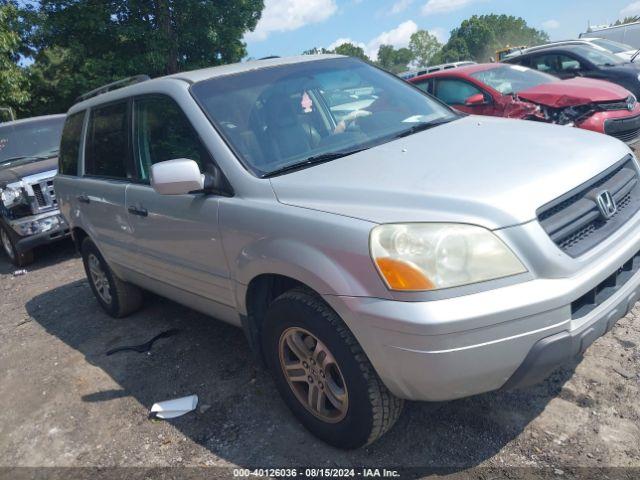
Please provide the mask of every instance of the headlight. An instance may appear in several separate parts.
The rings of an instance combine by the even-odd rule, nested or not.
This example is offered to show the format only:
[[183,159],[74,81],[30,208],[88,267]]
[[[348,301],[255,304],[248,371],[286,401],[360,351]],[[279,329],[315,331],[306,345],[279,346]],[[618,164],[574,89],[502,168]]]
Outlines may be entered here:
[[464,285],[505,277],[528,271],[516,256],[498,237],[488,230],[481,227],[459,224],[425,223],[417,224],[390,224],[377,226],[372,231],[370,237],[371,254],[381,276],[390,290],[413,291],[434,290]]
[[0,197],[4,206],[8,208],[21,201],[22,199],[22,189],[18,188],[7,187],[7,188],[1,190]]
[[51,216],[35,220],[27,220],[16,222],[12,225],[15,231],[22,236],[27,236],[52,231],[66,226],[65,219],[58,215]]

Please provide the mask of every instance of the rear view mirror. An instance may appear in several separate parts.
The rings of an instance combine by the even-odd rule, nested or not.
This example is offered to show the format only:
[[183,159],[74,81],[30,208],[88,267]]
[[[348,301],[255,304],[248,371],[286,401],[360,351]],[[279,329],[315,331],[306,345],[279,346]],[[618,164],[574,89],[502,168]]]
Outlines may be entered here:
[[195,161],[188,159],[176,159],[160,162],[152,165],[150,179],[151,185],[156,192],[162,195],[178,195],[200,190],[204,189],[205,180],[205,176],[201,173],[198,165]]
[[472,95],[465,100],[465,105],[468,106],[474,106],[483,105],[486,103],[485,100],[484,95],[480,93]]

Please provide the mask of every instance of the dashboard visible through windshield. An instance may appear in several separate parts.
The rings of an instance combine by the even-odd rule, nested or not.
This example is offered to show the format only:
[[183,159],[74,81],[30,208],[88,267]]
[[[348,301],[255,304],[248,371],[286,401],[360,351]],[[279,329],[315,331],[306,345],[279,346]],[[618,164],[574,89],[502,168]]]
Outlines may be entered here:
[[215,78],[197,83],[192,88],[193,95],[216,127],[232,146],[246,167],[259,176],[265,176],[300,165],[332,160],[408,134],[458,118],[458,114],[400,79],[358,60],[347,58],[334,58],[260,69],[249,72]]

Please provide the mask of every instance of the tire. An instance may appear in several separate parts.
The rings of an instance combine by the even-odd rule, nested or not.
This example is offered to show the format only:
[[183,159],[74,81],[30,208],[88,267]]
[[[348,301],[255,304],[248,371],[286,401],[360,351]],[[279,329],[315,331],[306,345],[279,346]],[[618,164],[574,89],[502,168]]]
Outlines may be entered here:
[[11,263],[18,268],[22,268],[34,262],[34,254],[32,250],[20,253],[18,253],[14,239],[14,237],[4,225],[0,225],[0,244],[5,254]]
[[[262,338],[265,359],[274,377],[276,386],[285,402],[300,422],[313,434],[330,445],[344,449],[354,449],[373,443],[391,428],[401,414],[404,401],[391,394],[381,381],[356,339],[336,313],[318,296],[306,290],[294,289],[279,296],[268,308]],[[320,388],[324,393],[325,399],[320,401],[320,408],[312,407],[318,401],[318,393],[308,396],[312,387],[316,393]],[[285,364],[291,375],[285,375]],[[307,363],[300,361],[306,355]],[[330,395],[336,403],[330,400]]]
[[119,279],[111,269],[91,239],[85,238],[81,246],[81,250],[85,272],[91,288],[98,302],[105,312],[115,318],[122,318],[140,309],[143,303],[142,290],[136,286]]

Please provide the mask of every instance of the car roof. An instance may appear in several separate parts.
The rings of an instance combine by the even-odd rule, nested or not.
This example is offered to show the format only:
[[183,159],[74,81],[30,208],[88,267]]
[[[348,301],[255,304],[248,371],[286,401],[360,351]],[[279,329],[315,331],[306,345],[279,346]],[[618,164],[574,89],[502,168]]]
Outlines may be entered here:
[[507,68],[507,65],[500,63],[485,63],[481,64],[477,64],[459,67],[454,69],[442,70],[436,71],[411,78],[409,81],[413,81],[444,76],[453,76],[466,77],[474,73],[484,71],[503,66]]
[[529,51],[525,51],[520,56],[510,57],[506,60],[511,60],[542,53],[549,52],[572,52],[581,51],[585,48],[591,48],[584,45],[577,45],[566,44],[562,45],[550,45]]
[[339,58],[348,58],[342,55],[328,54],[319,54],[317,55],[303,55],[287,57],[271,57],[259,60],[255,60],[211,67],[159,77],[153,79],[105,92],[74,104],[69,111],[70,113],[84,109],[108,101],[112,97],[111,93],[118,92],[117,98],[126,97],[129,90],[135,88],[136,94],[140,91],[139,85],[148,85],[152,90],[154,82],[165,80],[174,80],[186,82],[191,84],[217,77],[226,76],[273,67]]
[[64,119],[67,114],[54,114],[50,115],[45,115],[33,117],[26,118],[10,121],[4,122],[0,122],[0,127],[13,126],[33,122],[42,120],[53,119]]

